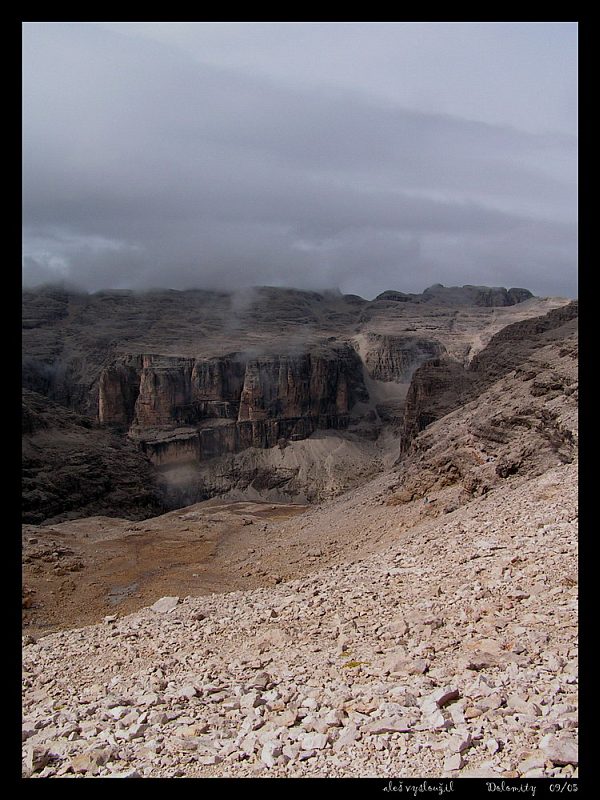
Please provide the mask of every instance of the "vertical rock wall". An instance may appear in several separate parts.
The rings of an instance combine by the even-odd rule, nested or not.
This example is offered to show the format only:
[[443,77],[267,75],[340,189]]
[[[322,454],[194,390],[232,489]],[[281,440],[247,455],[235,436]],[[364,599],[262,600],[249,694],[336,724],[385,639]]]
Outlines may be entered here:
[[251,358],[236,354],[210,359],[198,359],[148,354],[126,357],[104,369],[100,377],[98,410],[100,422],[109,425],[125,425],[155,462],[161,464],[184,458],[206,458],[251,447],[272,447],[281,439],[306,438],[318,428],[345,428],[352,408],[356,402],[369,400],[363,380],[361,359],[350,345],[343,344],[300,354],[272,354]]

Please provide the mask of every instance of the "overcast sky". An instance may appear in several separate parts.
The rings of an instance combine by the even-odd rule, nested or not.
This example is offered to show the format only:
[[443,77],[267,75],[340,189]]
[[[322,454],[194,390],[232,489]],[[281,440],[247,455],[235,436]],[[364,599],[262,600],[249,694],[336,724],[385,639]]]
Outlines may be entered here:
[[87,289],[168,287],[235,288],[267,284],[316,289],[335,288],[370,298],[387,289],[419,291],[434,283],[523,286],[540,295],[577,296],[577,24],[576,23],[28,23],[23,26],[23,275],[27,285],[65,279]]

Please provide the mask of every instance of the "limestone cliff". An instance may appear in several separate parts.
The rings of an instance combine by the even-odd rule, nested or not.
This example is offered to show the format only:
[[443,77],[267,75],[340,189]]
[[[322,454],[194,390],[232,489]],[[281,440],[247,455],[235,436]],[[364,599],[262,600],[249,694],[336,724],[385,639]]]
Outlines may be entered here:
[[510,288],[467,285],[460,287],[447,287],[441,284],[435,284],[419,294],[408,294],[400,292],[387,291],[379,295],[376,299],[397,302],[424,303],[432,303],[438,305],[460,306],[469,305],[487,307],[504,307],[514,305],[534,297],[529,290],[521,288]]
[[[542,316],[518,322],[505,327],[492,337],[488,345],[473,358],[470,364],[465,366],[452,358],[431,359],[415,372],[406,400],[401,441],[401,452],[406,452],[413,438],[429,424],[474,399],[487,389],[495,380],[519,368],[535,350],[553,342],[560,341],[577,329],[578,303],[574,301]],[[555,383],[541,382],[537,390],[541,393],[564,390],[561,381],[557,376]]]
[[148,354],[125,357],[105,368],[100,375],[98,413],[101,424],[127,426],[130,435],[157,464],[206,458],[239,451],[249,447],[272,447],[281,439],[299,439],[307,437],[317,429],[343,429],[347,427],[353,405],[369,400],[362,376],[362,362],[354,349],[346,344],[326,346],[322,344],[312,351],[296,354],[274,354],[252,357],[240,352],[210,359],[198,359]]
[[364,336],[364,362],[370,377],[376,380],[387,382],[410,382],[413,373],[422,363],[445,353],[445,346],[439,340],[411,334],[401,336],[376,333],[369,333]]
[[456,360],[447,357],[430,360],[415,372],[406,400],[400,446],[401,452],[405,452],[414,437],[427,426],[471,398],[472,375]]

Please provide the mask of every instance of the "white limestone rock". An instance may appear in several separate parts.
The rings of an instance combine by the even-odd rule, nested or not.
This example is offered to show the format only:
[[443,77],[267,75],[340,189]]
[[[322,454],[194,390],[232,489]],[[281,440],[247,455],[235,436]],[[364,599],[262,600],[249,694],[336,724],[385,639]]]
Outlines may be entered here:
[[180,599],[178,596],[165,596],[156,601],[150,608],[157,613],[170,613],[176,608],[179,603]]

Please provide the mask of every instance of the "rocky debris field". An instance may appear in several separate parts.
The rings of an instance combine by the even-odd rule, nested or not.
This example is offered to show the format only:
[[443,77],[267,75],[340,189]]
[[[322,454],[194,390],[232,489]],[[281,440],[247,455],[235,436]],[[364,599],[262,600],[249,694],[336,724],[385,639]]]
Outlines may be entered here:
[[[577,468],[575,460],[527,480],[510,477],[493,490],[440,517],[425,517],[412,527],[393,530],[396,507],[372,503],[387,520],[390,534],[377,552],[278,585],[202,597],[174,597],[121,618],[117,611],[95,626],[23,640],[23,775],[34,777],[370,776],[383,777],[491,776],[496,777],[577,776]],[[330,507],[331,523],[345,512],[341,500]]]

